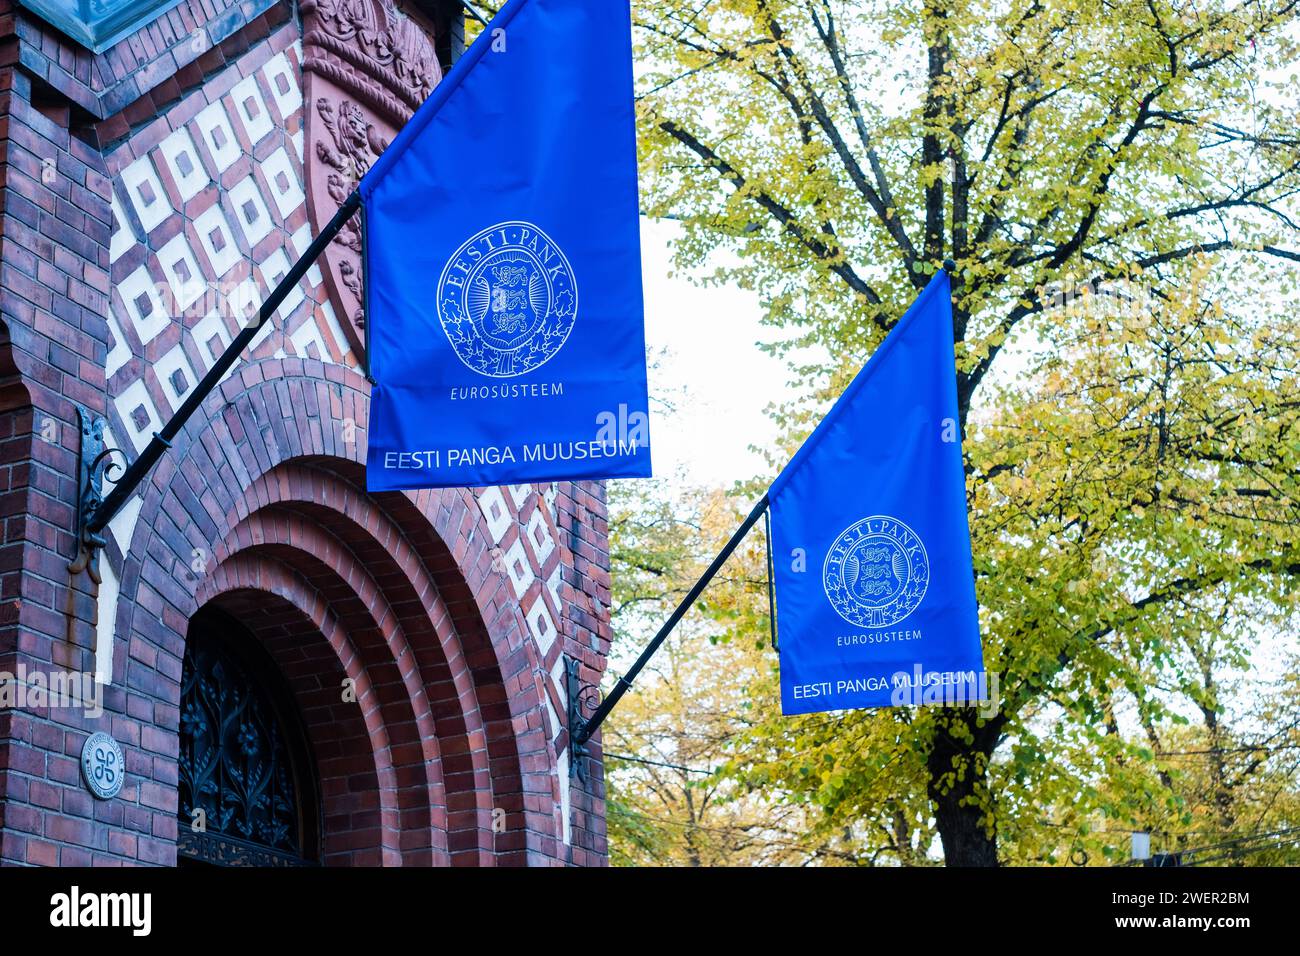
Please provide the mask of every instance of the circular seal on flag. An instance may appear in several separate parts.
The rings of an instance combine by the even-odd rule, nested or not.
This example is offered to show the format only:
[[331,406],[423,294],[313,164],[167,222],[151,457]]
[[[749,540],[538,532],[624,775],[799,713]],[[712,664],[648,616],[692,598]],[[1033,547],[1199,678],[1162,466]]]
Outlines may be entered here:
[[838,614],[851,624],[863,627],[883,627],[897,624],[913,612],[920,603],[928,587],[930,567],[923,542],[906,524],[890,516],[871,516],[852,524],[839,535],[827,553],[823,570],[823,582],[826,595]]
[[457,356],[471,371],[494,378],[511,378],[537,369],[561,350],[574,326],[579,300],[574,274],[566,255],[544,231],[531,223],[512,221],[486,228],[465,242],[446,263],[437,286],[437,303],[441,324]]

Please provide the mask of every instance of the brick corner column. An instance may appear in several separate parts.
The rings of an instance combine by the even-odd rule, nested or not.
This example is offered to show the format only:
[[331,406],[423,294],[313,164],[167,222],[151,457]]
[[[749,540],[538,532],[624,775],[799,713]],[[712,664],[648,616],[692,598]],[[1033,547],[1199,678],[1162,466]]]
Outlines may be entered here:
[[88,733],[107,728],[108,716],[93,718],[86,707],[51,706],[53,695],[38,696],[37,689],[70,676],[83,691],[90,690],[95,668],[96,587],[87,574],[72,575],[67,566],[75,554],[76,471],[80,436],[78,406],[100,416],[106,411],[105,364],[108,347],[108,248],[111,229],[111,185],[100,153],[71,102],[17,65],[20,40],[13,36],[0,40],[0,461],[2,537],[0,541],[0,680],[9,699],[0,698],[0,864],[87,865],[110,853],[108,830],[95,824],[102,809],[82,785],[79,774],[80,749]]

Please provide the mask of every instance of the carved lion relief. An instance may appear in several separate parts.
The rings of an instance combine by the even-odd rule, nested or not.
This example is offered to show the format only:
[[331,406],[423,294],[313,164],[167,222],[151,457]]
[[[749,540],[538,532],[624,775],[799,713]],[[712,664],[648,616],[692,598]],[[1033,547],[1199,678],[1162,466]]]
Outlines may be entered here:
[[[443,77],[434,49],[434,27],[427,17],[411,6],[388,0],[304,0],[301,6],[304,22],[304,52],[307,178],[309,207],[314,229],[319,231],[400,129]],[[361,265],[362,232],[359,219],[354,217],[324,253],[322,267],[333,305],[355,356],[363,360],[365,342]]]

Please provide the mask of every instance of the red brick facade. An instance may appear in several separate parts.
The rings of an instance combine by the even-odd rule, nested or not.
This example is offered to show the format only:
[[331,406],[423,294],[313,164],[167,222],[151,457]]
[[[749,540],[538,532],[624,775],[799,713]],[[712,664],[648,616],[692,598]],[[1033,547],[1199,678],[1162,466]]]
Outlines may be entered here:
[[[179,405],[239,328],[238,317],[193,290],[222,289],[255,304],[285,273],[313,234],[307,192],[314,152],[304,148],[302,19],[293,3],[188,0],[98,57],[80,49],[22,9],[0,0],[0,513],[0,670],[100,672],[104,680],[102,717],[65,707],[0,708],[0,865],[175,864],[181,680],[188,622],[200,608],[219,608],[255,635],[285,678],[307,733],[320,781],[323,864],[603,864],[606,854],[599,760],[587,784],[569,776],[563,656],[580,659],[584,680],[598,681],[608,646],[609,575],[603,488],[595,483],[368,496],[364,487],[368,386],[322,270],[315,269],[191,422],[142,489],[110,526],[100,585],[67,567],[74,554],[79,405],[107,419],[111,443],[132,458]],[[114,800],[96,801],[80,779],[81,744],[97,729],[113,733],[127,754],[127,784]]]

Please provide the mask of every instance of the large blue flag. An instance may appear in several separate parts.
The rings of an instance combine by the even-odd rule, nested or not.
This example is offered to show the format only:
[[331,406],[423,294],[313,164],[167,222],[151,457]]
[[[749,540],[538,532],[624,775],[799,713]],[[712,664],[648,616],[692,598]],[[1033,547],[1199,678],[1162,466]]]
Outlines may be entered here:
[[629,1],[625,0],[510,0],[362,179],[369,365],[373,380],[366,483],[371,490],[648,476],[650,471]]
[[957,409],[950,285],[946,272],[937,274],[769,489],[783,713],[793,714],[840,709],[927,703],[972,703],[983,699],[983,670]]

